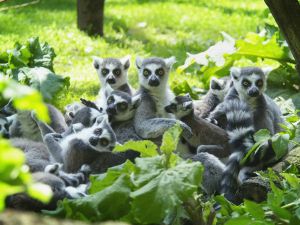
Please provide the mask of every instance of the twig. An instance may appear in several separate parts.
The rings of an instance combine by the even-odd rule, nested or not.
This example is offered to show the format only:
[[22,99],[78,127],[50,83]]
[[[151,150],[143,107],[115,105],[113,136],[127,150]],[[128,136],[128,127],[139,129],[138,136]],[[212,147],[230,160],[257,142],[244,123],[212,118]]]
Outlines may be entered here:
[[[17,5],[11,6],[0,8],[0,12],[5,11],[12,9],[15,9],[25,7],[31,5],[36,4],[40,2],[40,0],[37,0],[30,2]],[[0,2],[3,2],[7,0],[5,0],[0,0]]]

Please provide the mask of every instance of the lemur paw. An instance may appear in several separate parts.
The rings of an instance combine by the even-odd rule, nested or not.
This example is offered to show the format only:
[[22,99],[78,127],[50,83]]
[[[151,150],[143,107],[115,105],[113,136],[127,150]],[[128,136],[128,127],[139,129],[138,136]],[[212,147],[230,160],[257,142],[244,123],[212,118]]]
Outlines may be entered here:
[[79,172],[82,172],[85,176],[89,176],[91,174],[92,170],[90,166],[86,164],[83,164],[80,169]]
[[56,133],[52,133],[51,136],[57,141],[58,141],[63,138],[62,135],[63,134]]
[[58,174],[62,167],[62,164],[58,163],[54,163],[54,164],[47,165],[44,170],[44,172],[49,173],[56,175],[58,175]]
[[208,118],[210,117],[204,119],[210,123],[217,125],[218,125],[218,123],[216,119],[212,118]]
[[183,130],[182,134],[184,138],[185,137],[187,139],[188,139],[192,138],[193,134],[193,133],[190,127],[184,123],[181,123],[181,126]]

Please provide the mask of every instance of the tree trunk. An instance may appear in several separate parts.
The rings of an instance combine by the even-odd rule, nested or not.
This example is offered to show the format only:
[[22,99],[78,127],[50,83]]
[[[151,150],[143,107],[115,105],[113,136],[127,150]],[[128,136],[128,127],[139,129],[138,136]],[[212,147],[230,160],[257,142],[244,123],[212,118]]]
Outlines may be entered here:
[[84,31],[89,35],[98,35],[102,36],[104,35],[103,30],[104,10],[104,6],[105,0],[77,0],[77,24],[79,29]]
[[284,35],[287,42],[295,59],[296,63],[296,68],[300,77],[300,3],[296,0],[264,0],[267,5],[268,6],[280,29]]

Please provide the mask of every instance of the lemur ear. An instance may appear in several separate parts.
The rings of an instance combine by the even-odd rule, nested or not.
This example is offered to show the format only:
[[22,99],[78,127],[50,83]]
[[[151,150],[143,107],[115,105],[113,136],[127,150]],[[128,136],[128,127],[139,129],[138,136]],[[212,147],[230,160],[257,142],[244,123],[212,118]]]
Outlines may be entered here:
[[230,72],[230,76],[231,74],[232,79],[237,80],[239,77],[241,73],[241,68],[235,67],[231,67]]
[[187,98],[191,98],[190,93],[186,93],[185,96]]
[[264,67],[266,68],[262,68],[262,70],[265,76],[267,77],[273,69],[272,67]]
[[130,66],[130,60],[131,56],[129,55],[126,56],[120,59],[121,62],[124,67],[124,70],[127,70]]
[[98,57],[94,56],[93,57],[93,65],[96,70],[99,69],[103,62],[103,58]]
[[141,95],[139,94],[134,96],[133,95],[132,100],[133,107],[134,109],[138,108],[139,104],[140,106],[141,100]]
[[218,78],[212,77],[210,83],[210,89],[215,90],[221,90],[222,89],[221,85],[220,80],[216,79]]
[[141,57],[137,56],[136,59],[136,67],[139,69],[141,69],[142,64],[143,60]]
[[176,62],[176,59],[173,55],[172,57],[164,59],[165,62],[168,69],[171,69],[172,65]]

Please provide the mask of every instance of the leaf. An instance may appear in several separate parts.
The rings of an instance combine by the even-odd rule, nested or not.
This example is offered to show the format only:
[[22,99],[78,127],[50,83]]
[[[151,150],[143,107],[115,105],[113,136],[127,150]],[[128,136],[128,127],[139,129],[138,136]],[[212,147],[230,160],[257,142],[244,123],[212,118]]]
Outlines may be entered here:
[[198,99],[198,94],[192,88],[189,84],[187,80],[185,80],[181,82],[180,81],[176,81],[172,82],[171,87],[176,96],[183,94],[189,93],[193,100],[194,99]]
[[47,68],[53,72],[54,72],[53,67],[53,61],[55,57],[56,56],[53,48],[49,46],[47,42],[43,43],[40,43],[38,37],[34,37],[36,38],[31,38],[28,40],[26,45],[27,45],[32,55],[31,59],[30,57],[29,67],[43,67]]
[[146,140],[139,141],[135,141],[129,140],[131,141],[128,141],[122,145],[120,144],[116,145],[114,149],[113,148],[113,152],[124,152],[128,150],[133,150],[138,152],[141,153],[141,157],[150,157],[158,155],[157,149],[157,145],[155,145],[152,141]]
[[300,180],[295,174],[285,173],[281,173],[281,174],[288,182],[291,186],[291,187],[296,189],[300,189]]
[[59,203],[58,208],[54,211],[43,211],[45,214],[55,216],[64,217],[72,219],[76,219],[88,221],[92,222],[96,222],[108,220],[115,220],[126,215],[130,211],[129,196],[131,190],[129,186],[130,181],[128,176],[122,174],[112,185],[106,188],[101,191],[85,197],[73,200],[68,200],[66,199]]
[[28,85],[32,87],[41,92],[42,95],[45,100],[45,101],[49,101],[53,100],[54,96],[60,91],[64,88],[69,86],[69,77],[64,78],[55,74],[48,69],[41,67],[37,67],[33,68],[23,67],[13,72],[15,78],[20,79],[21,76],[21,80],[25,77],[28,83]]
[[172,127],[165,132],[162,139],[162,143],[160,148],[162,152],[166,154],[166,155],[170,155],[172,152],[176,150],[182,130],[182,129],[178,123]]
[[242,40],[237,40],[236,42],[236,46],[237,50],[235,54],[236,54],[248,57],[255,57],[272,59],[286,62],[295,63],[294,59],[290,58],[289,52],[286,48],[282,46],[277,42],[277,38],[278,32],[274,34],[271,38],[267,38],[263,35],[251,32],[246,35],[246,37]]
[[254,218],[263,220],[265,216],[264,211],[262,208],[262,206],[254,202],[247,200],[244,201],[245,209],[245,210],[251,214]]
[[276,159],[280,159],[287,154],[288,150],[289,140],[289,135],[287,134],[276,134],[276,135],[272,137],[272,147],[276,155]]
[[46,106],[43,102],[41,95],[35,90],[27,86],[18,84],[12,80],[6,79],[1,79],[0,77],[0,91],[5,99],[13,99],[13,103],[16,108],[20,110],[33,110],[37,113],[37,117],[41,120],[45,122],[49,121],[48,111]]
[[262,129],[258,131],[254,134],[254,140],[257,142],[263,142],[268,141],[269,138],[270,140],[271,136],[270,131],[266,129]]
[[196,162],[185,162],[183,161],[175,167],[163,171],[140,188],[130,194],[132,201],[132,212],[136,220],[140,223],[160,223],[166,217],[174,213],[180,205],[188,199],[192,197],[193,193],[196,192],[201,180],[201,176],[203,169],[200,163]]
[[89,194],[93,194],[103,190],[104,189],[112,185],[122,174],[126,174],[129,176],[136,170],[134,165],[131,161],[127,160],[124,164],[110,168],[109,168],[107,172],[103,174],[90,176],[90,182],[91,184],[89,190]]
[[50,186],[40,183],[35,183],[28,186],[27,193],[33,198],[38,200],[44,203],[48,203],[51,199],[52,195],[53,194]]
[[[240,216],[236,218],[233,218],[229,220],[224,224],[226,225],[253,225],[254,223],[254,222],[251,217],[244,215],[242,216]],[[266,224],[262,222],[263,223],[258,223],[261,224]]]

